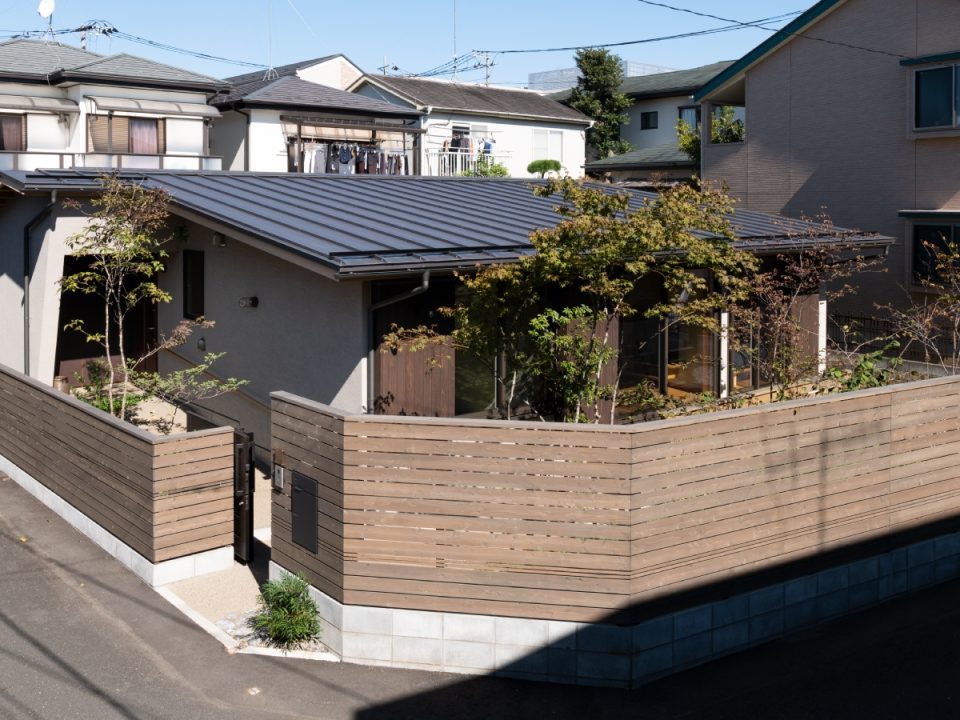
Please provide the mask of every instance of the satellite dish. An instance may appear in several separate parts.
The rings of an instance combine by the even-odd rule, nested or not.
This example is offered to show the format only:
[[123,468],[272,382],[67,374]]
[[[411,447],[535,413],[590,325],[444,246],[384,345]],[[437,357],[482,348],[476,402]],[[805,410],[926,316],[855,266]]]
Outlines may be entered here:
[[48,19],[51,18],[55,10],[55,0],[41,0],[39,4],[38,11],[39,15],[44,19]]

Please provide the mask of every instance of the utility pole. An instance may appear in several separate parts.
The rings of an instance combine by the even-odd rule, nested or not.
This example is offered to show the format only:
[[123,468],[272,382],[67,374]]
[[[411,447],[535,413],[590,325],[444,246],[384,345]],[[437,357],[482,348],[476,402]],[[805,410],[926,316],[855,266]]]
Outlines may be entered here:
[[489,53],[484,53],[483,60],[483,65],[485,69],[485,86],[489,87],[492,74],[492,65],[491,57]]

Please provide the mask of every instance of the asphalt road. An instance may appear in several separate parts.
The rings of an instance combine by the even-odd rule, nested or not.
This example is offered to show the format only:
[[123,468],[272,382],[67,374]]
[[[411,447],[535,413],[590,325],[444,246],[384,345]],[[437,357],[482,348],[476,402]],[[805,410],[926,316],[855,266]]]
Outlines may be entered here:
[[489,718],[712,718],[960,718],[960,583],[951,584],[826,627],[808,635],[766,646],[633,692],[573,687],[230,654],[139,580],[8,480],[0,480],[0,718],[23,720],[56,718],[101,719],[311,718],[371,720]]

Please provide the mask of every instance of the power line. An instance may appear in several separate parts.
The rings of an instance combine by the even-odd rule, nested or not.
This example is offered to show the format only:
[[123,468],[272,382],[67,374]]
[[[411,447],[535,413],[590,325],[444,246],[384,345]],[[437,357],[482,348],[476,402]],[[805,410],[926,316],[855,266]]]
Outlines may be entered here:
[[774,31],[775,36],[779,34],[784,37],[798,37],[856,50],[889,56],[905,60],[908,56],[897,53],[852,44],[809,35],[802,33],[788,33],[780,29],[764,27],[762,24],[769,21],[742,22],[686,8],[671,5],[653,0],[636,0],[648,6],[664,8],[673,11],[721,21],[731,23],[736,23],[743,27],[752,27]]
[[[517,49],[495,50],[483,49],[475,50],[476,53],[509,54],[555,52],[563,52],[597,48],[619,47],[632,45],[647,44],[665,41],[690,38],[738,30],[748,27],[755,27],[763,23],[769,23],[783,20],[800,15],[799,11],[753,21],[752,23],[734,22],[734,24],[702,30],[648,38],[636,40],[608,43],[598,43],[575,46],[528,49]],[[761,28],[763,29],[774,30],[773,28]]]

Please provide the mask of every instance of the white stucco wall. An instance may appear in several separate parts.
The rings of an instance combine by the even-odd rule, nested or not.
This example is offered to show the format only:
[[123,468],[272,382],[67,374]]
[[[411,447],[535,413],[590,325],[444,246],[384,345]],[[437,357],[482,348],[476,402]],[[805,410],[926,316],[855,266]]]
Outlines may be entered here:
[[338,56],[327,61],[297,70],[297,76],[304,80],[317,83],[344,90],[351,85],[362,76],[363,72],[344,57]]
[[288,168],[288,157],[287,144],[280,118],[280,110],[250,109],[250,121],[248,138],[249,146],[249,170],[259,172],[286,172]]
[[[227,353],[211,368],[215,375],[249,380],[240,393],[204,404],[237,421],[261,439],[269,437],[269,393],[281,389],[354,412],[363,412],[366,394],[368,331],[362,282],[340,283],[228,237],[224,248],[213,245],[213,231],[188,222],[186,242],[178,241],[161,276],[161,286],[175,297],[172,303],[160,305],[159,328],[168,331],[182,319],[182,249],[204,250],[205,290],[204,312],[216,327],[196,331],[187,344],[176,350],[177,355],[165,354],[160,359],[161,373],[185,366],[184,361],[199,362],[205,353],[196,346],[203,337],[207,352]],[[259,307],[240,308],[240,297],[258,297]]]
[[535,157],[535,130],[560,133],[561,156],[548,158],[559,160],[569,175],[579,178],[583,176],[583,165],[585,161],[585,128],[567,124],[520,120],[507,120],[498,118],[453,114],[430,114],[421,124],[427,131],[422,139],[423,165],[423,174],[428,174],[427,156],[431,150],[435,152],[442,149],[444,141],[451,138],[453,126],[471,126],[471,136],[492,136],[495,141],[495,153],[507,167],[511,176],[520,178],[531,177],[525,168]]
[[[636,149],[643,149],[663,146],[677,142],[676,126],[679,119],[679,108],[693,105],[691,98],[684,96],[671,97],[637,101],[626,111],[630,118],[630,123],[621,126],[620,135],[622,139],[626,140]],[[658,112],[658,128],[651,130],[641,130],[641,114],[646,112]]]

